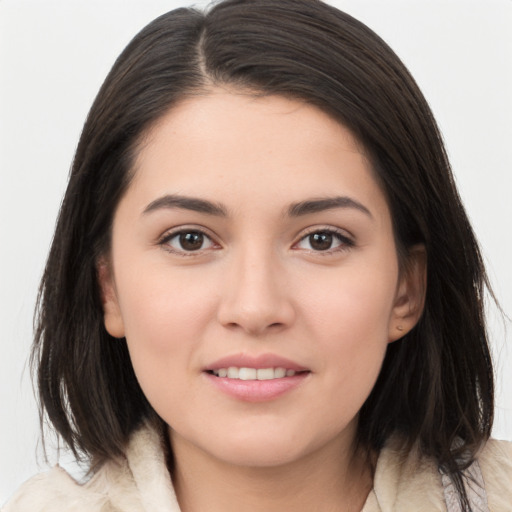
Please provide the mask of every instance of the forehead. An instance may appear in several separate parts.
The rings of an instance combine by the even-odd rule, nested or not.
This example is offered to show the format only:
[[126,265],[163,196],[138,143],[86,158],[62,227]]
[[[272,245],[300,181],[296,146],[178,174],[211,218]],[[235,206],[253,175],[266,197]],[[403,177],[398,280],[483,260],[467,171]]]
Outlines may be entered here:
[[243,208],[250,197],[252,203],[270,207],[272,203],[297,202],[307,197],[320,197],[336,195],[351,195],[386,210],[385,201],[361,146],[348,129],[317,108],[307,103],[278,96],[256,96],[240,92],[213,90],[207,94],[188,98],[172,108],[149,131],[136,159],[134,179],[131,186],[150,199],[162,194],[186,194],[231,203],[234,207]]

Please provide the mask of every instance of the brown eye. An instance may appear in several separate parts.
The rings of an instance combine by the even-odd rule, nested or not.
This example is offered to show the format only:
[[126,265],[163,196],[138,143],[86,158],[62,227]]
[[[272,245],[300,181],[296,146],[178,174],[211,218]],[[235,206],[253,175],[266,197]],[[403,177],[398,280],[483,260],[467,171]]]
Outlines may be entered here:
[[176,252],[193,252],[211,248],[214,245],[211,239],[206,235],[200,231],[184,231],[171,235],[163,242],[172,248]]
[[296,249],[302,249],[315,252],[335,252],[353,247],[354,243],[351,239],[336,231],[332,230],[319,230],[310,233],[303,237],[294,247]]
[[333,241],[333,237],[332,233],[326,232],[320,232],[309,235],[309,244],[312,249],[318,251],[324,251],[330,249],[332,246]]
[[204,237],[202,233],[196,232],[192,232],[188,233],[183,233],[179,235],[179,243],[183,249],[189,251],[193,251],[201,249],[204,241]]

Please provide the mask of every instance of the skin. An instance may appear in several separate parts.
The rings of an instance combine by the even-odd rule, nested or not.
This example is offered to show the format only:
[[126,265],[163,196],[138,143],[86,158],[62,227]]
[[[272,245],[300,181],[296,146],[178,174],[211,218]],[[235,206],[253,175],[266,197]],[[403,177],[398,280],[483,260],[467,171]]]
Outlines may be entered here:
[[[136,375],[150,403],[167,424],[176,463],[173,479],[183,511],[250,510],[360,510],[372,485],[372,471],[367,457],[355,448],[357,414],[377,379],[387,345],[402,336],[416,324],[422,308],[425,259],[412,254],[408,273],[399,270],[390,210],[362,150],[348,130],[316,108],[298,101],[273,96],[257,98],[242,91],[214,89],[174,106],[149,132],[136,161],[134,179],[118,207],[114,218],[111,255],[99,266],[107,332],[116,337],[126,337]],[[272,400],[249,402],[229,396],[215,388],[203,370],[212,362],[228,355],[269,353],[284,357],[310,370],[296,388]],[[165,195],[199,198],[220,205],[226,215],[215,215],[165,203]],[[355,203],[297,215],[288,214],[296,203],[334,197],[348,197]],[[198,250],[184,250],[177,233],[205,232]],[[318,250],[310,234],[334,231],[329,249]]]

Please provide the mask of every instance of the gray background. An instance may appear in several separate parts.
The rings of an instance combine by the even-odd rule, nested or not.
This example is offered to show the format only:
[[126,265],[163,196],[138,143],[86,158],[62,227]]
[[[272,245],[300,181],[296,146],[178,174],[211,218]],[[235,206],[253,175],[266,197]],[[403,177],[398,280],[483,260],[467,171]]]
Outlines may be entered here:
[[[189,2],[148,0],[87,0],[0,0],[0,396],[1,410],[0,437],[0,504],[28,477],[45,467],[39,446],[38,417],[27,367],[34,301],[69,168],[85,116],[98,89],[117,55],[138,30],[159,14]],[[330,2],[368,24],[393,47],[414,75],[432,107],[444,135],[462,197],[482,245],[492,282],[504,310],[512,317],[512,202],[510,197],[512,188],[512,99],[512,0],[416,0],[396,1],[342,0]],[[510,322],[503,322],[491,307],[491,325],[498,380],[497,415],[494,436],[512,440],[512,356]]]

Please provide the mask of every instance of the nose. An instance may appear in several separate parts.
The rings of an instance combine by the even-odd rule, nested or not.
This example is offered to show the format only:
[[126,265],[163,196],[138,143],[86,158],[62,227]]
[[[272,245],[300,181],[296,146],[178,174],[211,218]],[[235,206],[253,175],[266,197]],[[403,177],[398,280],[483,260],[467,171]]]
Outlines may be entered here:
[[286,281],[286,275],[278,258],[271,253],[262,254],[262,251],[252,251],[248,250],[231,261],[224,280],[218,312],[218,320],[225,327],[232,329],[238,329],[252,335],[261,335],[269,331],[278,331],[290,326],[295,318],[295,311]]

